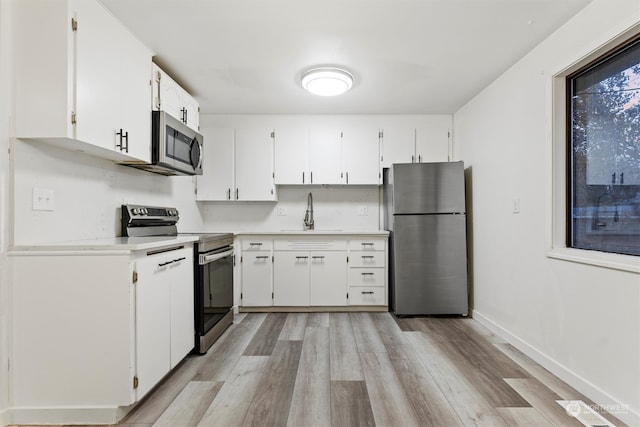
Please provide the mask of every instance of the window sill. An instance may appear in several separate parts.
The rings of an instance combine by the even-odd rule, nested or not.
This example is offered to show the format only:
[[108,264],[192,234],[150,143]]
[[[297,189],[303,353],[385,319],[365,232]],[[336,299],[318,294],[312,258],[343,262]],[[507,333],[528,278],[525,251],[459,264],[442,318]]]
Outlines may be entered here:
[[568,248],[553,248],[548,250],[546,256],[550,258],[580,263],[589,265],[630,272],[640,274],[640,257],[629,255],[614,254],[595,251]]

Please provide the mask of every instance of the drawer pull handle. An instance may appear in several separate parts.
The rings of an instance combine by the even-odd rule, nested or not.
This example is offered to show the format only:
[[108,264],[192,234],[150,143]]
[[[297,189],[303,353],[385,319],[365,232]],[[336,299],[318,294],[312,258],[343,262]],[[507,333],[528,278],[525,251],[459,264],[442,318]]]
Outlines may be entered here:
[[375,274],[372,272],[362,272],[361,275],[364,276],[372,276]]
[[369,294],[371,295],[375,293],[372,291],[361,291],[361,294]]
[[362,242],[361,245],[364,246],[374,246],[374,243],[370,242]]
[[326,257],[324,256],[312,256],[312,259],[323,259]]
[[249,245],[252,246],[260,246],[263,244],[260,242],[250,242]]
[[259,259],[266,259],[270,257],[268,256],[257,256],[254,258]]
[[170,264],[174,263],[179,262],[186,259],[186,257],[183,257],[169,261],[161,263],[158,264],[159,267],[163,267]]
[[296,259],[308,259],[308,256],[296,256]]
[[363,259],[374,259],[374,256],[368,255],[369,256],[364,256],[364,255],[360,257]]

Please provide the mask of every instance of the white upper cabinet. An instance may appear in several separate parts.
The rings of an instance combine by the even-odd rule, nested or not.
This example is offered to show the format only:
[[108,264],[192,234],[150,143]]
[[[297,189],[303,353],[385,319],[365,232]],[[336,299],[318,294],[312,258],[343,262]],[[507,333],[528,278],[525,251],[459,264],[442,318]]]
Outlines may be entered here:
[[273,129],[263,128],[237,128],[236,132],[235,145],[235,200],[276,200],[275,187],[273,180]]
[[164,111],[180,121],[195,131],[199,131],[199,103],[172,78],[155,64],[153,64],[153,109]]
[[220,128],[205,126],[201,131],[204,137],[203,160],[204,168],[202,176],[196,176],[197,190],[197,200],[206,201],[273,201],[277,200],[273,178],[273,130],[268,128]]
[[149,112],[149,100],[151,96],[151,52],[134,37],[97,2],[92,0],[78,0],[58,1],[35,0],[27,2],[19,1],[12,6],[15,74],[15,129],[17,138],[41,140],[67,148],[122,162],[150,161],[151,118]]
[[386,168],[395,163],[411,163],[415,162],[415,128],[409,127],[385,127],[381,133],[381,167]]
[[380,133],[377,127],[345,127],[342,131],[342,158],[343,170],[342,183],[346,184],[363,185],[376,185],[380,184],[379,156],[379,137]]
[[308,129],[304,127],[286,127],[276,129],[274,143],[274,168],[275,172],[274,183],[280,185],[305,184],[310,183],[310,176],[308,168]]
[[439,125],[431,127],[423,127],[416,129],[416,154],[415,158],[418,163],[429,162],[445,162],[450,160],[449,141],[450,129],[446,122]]
[[203,152],[203,163],[204,167],[203,174],[196,176],[197,194],[195,199],[203,201],[209,200],[213,201],[228,200],[232,200],[232,193],[235,189],[234,176],[235,176],[234,165],[234,154],[235,132],[234,128],[226,128],[204,127],[201,130],[204,137]]
[[309,142],[308,149],[309,155],[308,159],[310,179],[309,184],[342,184],[341,158],[342,152],[341,130],[339,128],[323,127],[309,128]]

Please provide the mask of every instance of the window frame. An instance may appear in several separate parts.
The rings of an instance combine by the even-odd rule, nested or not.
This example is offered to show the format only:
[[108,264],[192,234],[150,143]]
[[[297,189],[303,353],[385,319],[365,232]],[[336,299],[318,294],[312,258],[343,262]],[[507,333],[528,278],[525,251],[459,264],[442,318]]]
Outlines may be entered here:
[[636,273],[640,273],[640,260],[637,256],[574,248],[570,246],[571,232],[569,225],[572,191],[570,178],[571,164],[569,138],[571,133],[569,115],[571,101],[569,96],[568,77],[603,60],[607,56],[640,38],[640,23],[630,28],[584,56],[572,64],[552,74],[547,89],[549,100],[547,114],[548,135],[550,135],[550,171],[551,181],[547,225],[548,231],[546,256],[550,258]]

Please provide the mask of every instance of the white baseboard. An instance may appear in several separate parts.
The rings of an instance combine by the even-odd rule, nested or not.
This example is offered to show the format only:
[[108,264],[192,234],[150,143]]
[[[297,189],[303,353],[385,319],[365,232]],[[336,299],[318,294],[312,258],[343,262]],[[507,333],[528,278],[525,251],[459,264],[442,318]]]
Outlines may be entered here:
[[9,425],[8,414],[8,409],[2,409],[4,410],[0,410],[0,427],[5,427]]
[[610,405],[620,408],[626,408],[622,411],[616,411],[613,415],[621,420],[631,426],[640,426],[640,414],[623,402],[620,402],[595,385],[584,378],[576,374],[566,367],[548,356],[536,348],[532,346],[500,325],[476,310],[473,310],[472,317],[481,324],[497,335],[501,337],[516,348],[562,380],[592,400],[597,404],[603,404],[604,408]]
[[123,418],[127,411],[123,412],[123,408],[117,407],[31,407],[27,408],[11,408],[7,411],[9,416],[7,420],[11,424],[38,424],[42,425],[51,424],[58,424],[62,425],[75,424],[97,425],[102,424],[115,424]]

